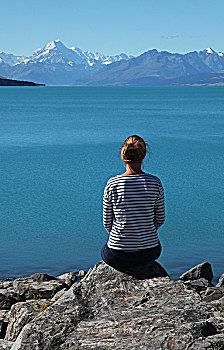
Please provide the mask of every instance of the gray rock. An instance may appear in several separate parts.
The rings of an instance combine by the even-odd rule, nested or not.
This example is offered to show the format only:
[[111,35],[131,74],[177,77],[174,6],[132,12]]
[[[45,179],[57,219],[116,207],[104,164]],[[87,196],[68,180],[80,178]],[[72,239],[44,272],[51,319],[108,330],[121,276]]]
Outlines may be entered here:
[[204,278],[199,278],[201,279],[195,280],[184,281],[184,286],[185,284],[186,288],[194,290],[199,293],[203,292],[204,291],[209,287],[214,287],[214,286],[211,282]]
[[0,283],[0,289],[6,289],[13,288],[13,281],[11,279],[7,279],[5,280],[1,280]]
[[44,274],[36,274],[29,277],[23,278],[19,278],[13,281],[13,287],[15,292],[19,295],[21,299],[23,298],[22,302],[23,301],[30,299],[34,299],[38,298],[41,299],[45,299],[52,298],[54,294],[65,287],[64,283],[60,281],[55,278],[48,279],[48,275]]
[[204,262],[192,268],[180,276],[180,279],[185,281],[190,280],[195,280],[203,278],[208,279],[206,280],[211,281],[213,277],[213,273],[212,271],[211,264],[207,262]]
[[60,290],[67,287],[64,282],[60,281],[56,278],[43,273],[36,273],[29,277],[15,279],[14,281],[6,280],[0,281],[0,309],[9,310],[13,304],[34,298],[39,299],[47,299],[51,298]]
[[78,275],[78,271],[71,271],[73,272],[66,273],[57,277],[57,278],[65,283],[69,288],[76,282],[78,278],[77,273]]
[[223,313],[224,313],[224,297],[211,301],[211,304],[214,305],[217,310]]
[[9,313],[11,313],[7,310],[0,310],[0,339],[3,339],[5,336],[6,331],[9,319]]
[[6,310],[10,310],[11,306],[18,301],[17,296],[13,294],[14,295],[10,295],[11,293],[6,290],[2,293],[0,293],[0,309]]
[[223,273],[220,278],[216,286],[217,287],[224,287],[224,273]]
[[0,350],[10,350],[12,347],[14,343],[15,342],[8,341],[1,339],[0,340]]
[[8,322],[9,318],[10,311],[8,310],[0,310],[0,320],[6,322]]
[[31,280],[35,282],[41,283],[44,282],[49,281],[56,280],[58,279],[53,276],[49,275],[45,273],[36,273],[32,275],[28,278]]
[[78,274],[78,276],[79,280],[83,279],[87,273],[85,270],[80,270]]
[[9,280],[2,280],[4,281],[0,281],[0,309],[2,309],[9,310],[13,304],[19,301],[19,298],[15,291],[13,287],[13,281]]
[[16,340],[17,337],[25,325],[28,323],[38,315],[45,306],[49,304],[49,300],[31,300],[24,302],[20,302],[13,305],[10,311],[9,319],[9,323],[6,331],[5,340],[12,341]]
[[224,333],[223,312],[217,310],[215,305],[202,301],[200,295],[192,290],[188,290],[182,281],[173,281],[168,277],[164,277],[141,280],[115,270],[101,261],[92,269],[86,275],[79,283],[75,284],[54,303],[24,327],[11,350],[58,350],[75,349],[79,350],[98,349],[151,349],[155,350],[168,349],[203,349],[203,344],[208,344],[208,349],[219,349],[220,344],[224,342]]
[[223,350],[224,348],[224,334],[218,334],[216,335],[207,337],[206,339],[202,338],[200,338],[197,340],[196,340],[194,344],[187,348],[187,349],[192,350]]
[[55,294],[51,300],[53,302],[57,301],[67,290],[67,288],[64,288],[62,289]]
[[203,297],[203,300],[208,302],[216,300],[221,298],[224,297],[224,288],[214,287],[211,287],[207,288]]

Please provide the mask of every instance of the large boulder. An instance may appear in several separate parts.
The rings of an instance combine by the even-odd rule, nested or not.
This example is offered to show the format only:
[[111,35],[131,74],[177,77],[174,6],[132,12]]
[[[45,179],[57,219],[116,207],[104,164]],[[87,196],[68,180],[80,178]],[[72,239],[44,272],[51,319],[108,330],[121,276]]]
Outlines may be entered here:
[[173,281],[168,277],[160,277],[142,280],[115,270],[101,261],[94,268],[90,270],[80,283],[75,284],[54,303],[24,327],[11,350],[64,350],[69,349],[73,350],[104,349],[179,349],[204,349],[203,344],[208,344],[208,349],[224,349],[224,337],[223,310],[216,308],[215,301],[209,303],[202,300],[199,294],[193,290],[189,290],[182,281]]
[[180,279],[184,281],[191,280],[195,280],[203,278],[209,280],[207,281],[212,281],[213,277],[213,273],[212,271],[211,264],[207,262],[204,262],[192,268],[180,276]]

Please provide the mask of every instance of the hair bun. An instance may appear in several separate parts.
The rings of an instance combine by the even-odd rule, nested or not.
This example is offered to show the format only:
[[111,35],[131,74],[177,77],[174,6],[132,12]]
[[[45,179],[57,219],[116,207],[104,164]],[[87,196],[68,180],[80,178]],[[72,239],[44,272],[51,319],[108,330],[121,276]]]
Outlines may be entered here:
[[123,161],[128,162],[134,162],[141,163],[144,158],[145,158],[147,147],[145,141],[140,136],[136,135],[132,135],[127,138],[124,143],[121,150],[121,157]]
[[128,143],[127,148],[133,148],[134,146],[134,144],[132,143]]

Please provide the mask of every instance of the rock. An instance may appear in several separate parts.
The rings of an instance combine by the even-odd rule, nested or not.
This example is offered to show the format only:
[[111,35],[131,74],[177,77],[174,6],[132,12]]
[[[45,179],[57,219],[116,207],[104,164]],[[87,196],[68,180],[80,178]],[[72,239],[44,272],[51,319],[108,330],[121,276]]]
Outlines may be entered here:
[[0,310],[0,339],[3,339],[5,337],[6,331],[8,324],[9,318],[9,314],[10,312],[6,310]]
[[66,273],[57,277],[58,279],[62,281],[70,288],[72,285],[72,284],[76,282],[78,278],[77,273],[78,275],[78,271],[71,271],[73,272]]
[[203,300],[208,302],[216,300],[221,298],[224,297],[224,288],[214,287],[211,287],[207,288],[203,297]]
[[42,273],[36,273],[29,277],[15,279],[14,281],[6,280],[0,281],[0,309],[9,310],[13,304],[35,298],[36,299],[47,299],[51,298],[60,290],[64,288],[69,288],[63,282],[52,276]]
[[35,282],[41,283],[44,282],[49,281],[56,280],[58,279],[53,276],[51,276],[45,273],[36,273],[32,275],[28,278],[31,280]]
[[6,280],[1,280],[0,283],[0,289],[12,288],[13,286],[13,281],[10,279],[4,279]]
[[203,292],[204,291],[209,287],[214,287],[214,286],[211,282],[204,278],[201,278],[197,280],[193,280],[185,281],[184,284],[186,287],[186,288],[194,290],[199,293]]
[[217,310],[222,312],[223,314],[224,312],[224,297],[211,301],[211,304],[214,305]]
[[223,273],[220,278],[216,286],[217,287],[224,287],[224,273]]
[[10,310],[11,306],[16,303],[19,302],[34,298],[39,299],[45,299],[52,298],[55,293],[67,286],[56,278],[43,273],[36,273],[29,277],[23,278],[19,278],[13,281],[7,280],[0,281],[0,309],[6,310]]
[[224,338],[223,334],[218,334],[216,335],[207,337],[206,339],[200,338],[194,342],[195,343],[188,348],[190,350],[223,350],[224,348]]
[[194,328],[192,329],[192,333],[195,338],[204,337],[206,337],[217,334],[217,330],[215,326],[210,322],[206,321],[198,322],[194,324]]
[[0,340],[0,350],[10,350],[12,347],[14,343],[15,342],[8,341],[1,339]]
[[13,286],[13,281],[9,280],[2,280],[4,281],[0,281],[0,309],[2,309],[9,310],[13,304],[19,301],[18,295],[16,294],[14,289]]
[[11,312],[7,310],[0,310],[0,320],[6,322],[8,322],[9,318],[9,314]]
[[29,277],[23,278],[19,278],[13,281],[13,287],[15,292],[19,295],[21,299],[23,298],[22,302],[23,301],[30,299],[37,299],[35,298],[43,299],[47,299],[52,298],[54,294],[65,287],[64,283],[58,280],[54,277],[50,276],[46,274],[40,274],[42,273],[38,274],[35,274]]
[[18,301],[17,297],[15,295],[15,297],[7,293],[9,292],[5,291],[3,292],[5,293],[0,293],[0,309],[6,310],[10,310],[11,306]]
[[51,300],[53,302],[57,301],[65,292],[67,289],[68,288],[63,288],[63,289],[59,291],[55,294]]
[[141,280],[117,271],[103,262],[99,262],[79,283],[75,284],[54,303],[24,327],[11,350],[54,350],[75,349],[79,350],[98,349],[123,349],[127,350],[150,349],[156,350],[165,349],[205,349],[204,344],[208,344],[207,349],[223,349],[220,344],[224,343],[224,333],[223,312],[217,310],[215,305],[202,301],[200,295],[193,290],[188,290],[182,281],[173,281],[168,277],[163,277]]
[[87,273],[85,270],[80,270],[78,274],[78,276],[79,280],[83,279]]
[[212,269],[210,263],[206,262],[204,262],[192,268],[180,276],[180,279],[184,281],[191,280],[195,280],[203,278],[208,279],[206,280],[211,281],[213,277],[213,274]]
[[45,306],[51,303],[47,300],[30,300],[25,302],[20,302],[13,305],[10,311],[9,319],[9,323],[6,331],[5,340],[12,341],[16,340],[17,337],[25,325],[28,323],[38,315]]

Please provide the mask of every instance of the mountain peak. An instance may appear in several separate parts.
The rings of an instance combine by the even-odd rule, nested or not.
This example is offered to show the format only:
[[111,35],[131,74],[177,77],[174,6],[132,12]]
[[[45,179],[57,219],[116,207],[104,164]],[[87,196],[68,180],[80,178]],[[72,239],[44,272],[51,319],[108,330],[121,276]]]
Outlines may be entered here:
[[65,46],[61,41],[57,39],[58,40],[54,40],[50,42],[45,45],[44,49],[49,50],[56,48],[64,48]]
[[215,53],[215,51],[211,48],[207,48],[203,51],[206,51],[206,53],[211,54]]

